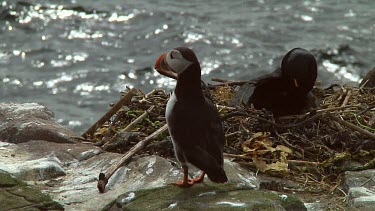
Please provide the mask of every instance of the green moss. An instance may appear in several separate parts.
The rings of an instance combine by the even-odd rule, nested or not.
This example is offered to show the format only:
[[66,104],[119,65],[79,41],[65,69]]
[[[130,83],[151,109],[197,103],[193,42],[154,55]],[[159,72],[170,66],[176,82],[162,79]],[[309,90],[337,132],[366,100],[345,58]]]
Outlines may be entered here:
[[1,189],[0,187],[0,200],[1,208],[7,210],[14,209],[18,208],[32,205],[33,204],[22,197],[15,196],[4,189]]
[[33,210],[63,210],[62,205],[52,200],[48,195],[44,194],[38,190],[32,188],[26,185],[26,184],[19,180],[10,176],[10,174],[4,172],[0,172],[0,204],[2,209],[8,210],[12,209]]
[[21,182],[19,181],[15,178],[11,177],[11,175],[2,171],[0,171],[0,188],[7,187],[12,187],[17,185]]

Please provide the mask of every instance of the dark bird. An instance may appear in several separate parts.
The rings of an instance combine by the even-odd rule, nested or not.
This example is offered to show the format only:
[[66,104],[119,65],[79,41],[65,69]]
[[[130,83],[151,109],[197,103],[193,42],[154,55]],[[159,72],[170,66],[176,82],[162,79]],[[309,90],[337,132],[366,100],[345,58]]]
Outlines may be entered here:
[[[212,101],[206,98],[203,93],[201,87],[201,67],[195,54],[191,49],[184,47],[178,47],[160,56],[155,63],[155,69],[160,73],[164,75],[170,71],[177,74],[177,83],[175,89],[167,103],[166,112],[166,119],[168,127],[172,140],[176,156],[182,167],[184,176],[183,179],[172,184],[184,187],[189,187],[195,183],[202,182],[206,173],[211,182],[222,183],[227,182],[227,177],[223,167],[223,150],[225,138],[220,118],[217,110]],[[202,173],[199,177],[192,179],[188,179],[188,162],[200,169]]]
[[241,100],[248,105],[253,104],[255,109],[266,109],[273,112],[275,116],[295,114],[299,113],[307,107],[314,107],[316,103],[311,91],[315,83],[317,76],[317,63],[313,55],[307,50],[300,48],[294,48],[285,55],[281,63],[281,67],[277,68],[274,72],[262,76],[251,81],[240,88],[233,100],[238,102]]

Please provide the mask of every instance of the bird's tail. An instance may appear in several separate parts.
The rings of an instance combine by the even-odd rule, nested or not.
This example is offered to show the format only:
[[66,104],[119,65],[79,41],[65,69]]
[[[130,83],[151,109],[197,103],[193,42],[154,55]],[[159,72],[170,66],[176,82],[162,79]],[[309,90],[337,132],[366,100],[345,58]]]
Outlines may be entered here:
[[204,150],[200,148],[196,147],[190,153],[186,150],[185,154],[189,162],[207,174],[208,178],[212,181],[216,183],[224,183],[228,181],[228,179],[222,165],[219,164],[216,159]]
[[212,170],[206,171],[208,177],[212,182],[219,183],[224,183],[228,181],[228,179],[224,170],[221,166],[218,166],[218,167]]

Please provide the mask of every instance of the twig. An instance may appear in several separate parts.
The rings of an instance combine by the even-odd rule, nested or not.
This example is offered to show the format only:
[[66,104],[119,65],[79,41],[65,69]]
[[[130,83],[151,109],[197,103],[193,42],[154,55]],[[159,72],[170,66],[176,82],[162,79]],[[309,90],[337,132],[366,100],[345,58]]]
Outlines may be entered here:
[[230,82],[229,80],[216,78],[211,78],[211,82],[212,81],[223,83]]
[[[299,165],[315,165],[315,166],[319,165],[323,165],[322,163],[318,162],[307,161],[299,160],[288,160],[286,161],[290,164]],[[227,153],[223,153],[224,156],[227,157],[242,159],[251,160],[254,158],[249,156],[243,155],[239,155]],[[263,160],[267,160],[269,159],[265,159]]]
[[358,105],[348,105],[340,107],[334,107],[322,109],[314,110],[309,112],[305,114],[297,115],[292,115],[284,116],[277,118],[280,120],[300,119],[304,118],[310,115],[318,113],[325,113],[330,111],[334,111],[343,110],[347,108],[361,108],[360,104],[356,104]]
[[153,133],[145,138],[145,139],[139,142],[134,146],[125,154],[123,155],[119,161],[115,163],[103,173],[100,173],[98,182],[97,187],[100,193],[104,193],[106,185],[107,184],[109,179],[114,173],[117,170],[127,162],[134,154],[140,151],[148,145],[150,141],[154,139],[161,134],[163,134],[166,130],[167,132],[167,126],[166,124]]
[[126,132],[131,130],[135,125],[139,123],[153,110],[155,106],[153,104],[150,108],[141,115],[138,117],[123,129],[119,131],[122,132]]
[[375,176],[373,177],[372,177],[367,180],[360,185],[360,187],[362,187],[367,184],[367,183],[371,181],[375,181]]
[[216,105],[219,110],[222,109],[232,110],[236,110],[236,108],[235,107],[231,107],[217,104]]
[[160,92],[163,92],[165,95],[165,91],[162,89],[155,89],[150,92],[144,95],[144,98],[149,98],[150,96]]
[[270,124],[274,126],[279,128],[286,129],[294,127],[297,127],[307,123],[313,121],[322,115],[320,114],[316,114],[310,118],[299,122],[294,124],[286,124],[288,125],[276,123],[258,116],[253,115],[242,112],[233,112],[226,115],[221,118],[222,121],[226,121],[225,120],[235,116],[246,116],[251,117],[256,119]]
[[341,87],[341,85],[339,84],[332,84],[326,88],[323,89],[326,90],[333,89],[335,87]]
[[371,106],[370,106],[364,109],[358,113],[358,115],[362,115],[371,110],[375,108],[375,105]]
[[251,80],[245,81],[233,81],[227,80],[216,78],[211,78],[211,81],[219,82],[223,84],[210,85],[213,86],[232,86],[237,85],[241,86],[245,84],[246,83],[251,82]]
[[225,138],[227,138],[237,135],[242,134],[242,132],[240,131],[235,131],[237,132],[230,133],[225,135]]
[[[130,131],[135,125],[139,123],[152,111],[155,106],[153,105],[146,111],[129,124],[123,129],[118,132],[118,133],[122,133]],[[114,137],[108,141],[104,144],[102,145],[102,149],[106,149],[111,143],[112,144],[115,139]]]
[[119,110],[125,105],[130,103],[134,95],[136,95],[137,91],[137,89],[133,88],[122,97],[117,104],[116,104],[105,114],[95,123],[85,132],[82,135],[83,138],[87,138],[88,136],[92,136],[93,133],[102,125],[109,119]]
[[343,102],[341,106],[341,107],[346,106],[351,96],[351,90],[348,90]]
[[[301,151],[303,150],[297,148],[297,147],[294,146],[290,143],[282,136],[276,131],[275,130],[275,134],[281,139],[283,143],[287,145],[288,147]],[[302,151],[301,155],[303,153]]]
[[353,124],[344,120],[340,119],[340,118],[335,116],[331,113],[327,113],[326,115],[330,118],[339,123],[345,126],[362,134],[363,135],[367,136],[375,140],[375,134],[368,131]]
[[323,109],[319,109],[315,111],[318,113],[320,113],[329,111],[342,110],[348,108],[359,108],[361,107],[360,104],[356,104],[358,105],[347,105],[339,107],[335,107]]

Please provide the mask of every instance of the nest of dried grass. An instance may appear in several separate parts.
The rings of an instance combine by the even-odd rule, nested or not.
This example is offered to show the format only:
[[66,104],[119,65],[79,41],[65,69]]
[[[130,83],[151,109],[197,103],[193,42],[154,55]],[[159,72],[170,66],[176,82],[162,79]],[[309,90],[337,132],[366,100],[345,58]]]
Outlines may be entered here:
[[[363,89],[347,86],[334,85],[326,89],[315,88],[313,92],[321,102],[318,108],[305,114],[276,118],[269,112],[246,107],[229,107],[228,105],[234,94],[235,83],[225,83],[210,87],[212,97],[223,119],[223,124],[226,136],[225,151],[225,156],[259,171],[286,178],[299,182],[304,191],[308,190],[313,192],[330,191],[337,189],[344,171],[366,169],[375,167],[375,89]],[[105,150],[119,153],[156,154],[170,158],[174,157],[172,145],[167,138],[168,134],[165,129],[160,129],[165,123],[164,111],[169,95],[162,90],[155,90],[147,94],[132,89],[125,96],[126,100],[120,105],[116,105],[119,109],[108,113],[96,123],[83,135]],[[151,142],[155,149],[149,148],[144,151],[144,146]],[[147,138],[147,143],[138,144]]]

